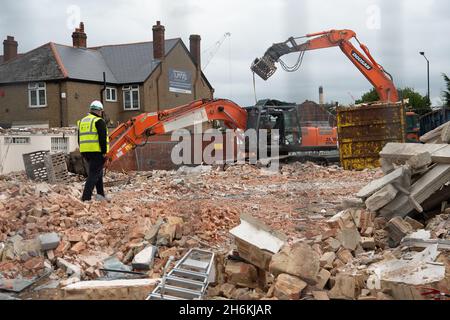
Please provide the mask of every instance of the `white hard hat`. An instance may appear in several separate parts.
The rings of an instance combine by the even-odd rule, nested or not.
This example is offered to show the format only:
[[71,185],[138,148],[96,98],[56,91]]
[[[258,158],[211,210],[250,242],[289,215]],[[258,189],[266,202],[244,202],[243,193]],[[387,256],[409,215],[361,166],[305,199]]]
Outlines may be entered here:
[[96,100],[91,103],[90,108],[92,110],[96,110],[103,111],[104,109],[103,105],[100,101]]

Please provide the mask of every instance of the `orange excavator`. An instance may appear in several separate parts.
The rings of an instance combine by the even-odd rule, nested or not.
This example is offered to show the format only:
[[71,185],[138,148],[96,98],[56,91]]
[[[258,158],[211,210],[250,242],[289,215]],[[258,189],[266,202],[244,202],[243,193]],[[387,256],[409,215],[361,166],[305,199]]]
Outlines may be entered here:
[[[257,139],[259,139],[259,129],[268,129],[268,156],[270,156],[274,143],[282,156],[294,151],[335,150],[337,141],[326,139],[332,136],[334,132],[323,129],[310,128],[300,128],[297,116],[297,109],[295,105],[285,105],[272,101],[265,101],[253,107],[243,108],[230,100],[222,99],[207,100],[203,99],[171,109],[155,113],[144,113],[121,124],[110,134],[110,150],[107,156],[108,160],[106,167],[137,147],[145,145],[151,136],[169,133],[184,128],[209,122],[218,121],[222,124],[221,126],[229,129],[246,131],[253,128],[257,133]],[[278,141],[273,140],[270,136],[275,128],[279,132]],[[250,150],[246,140],[246,153]],[[261,146],[258,140],[256,145]]]
[[[393,78],[373,57],[367,47],[359,41],[354,31],[346,29],[342,30],[332,30],[308,34],[302,37],[290,38],[285,42],[272,45],[261,59],[255,59],[251,67],[252,71],[265,80],[271,77],[277,70],[275,63],[279,62],[283,69],[289,72],[293,72],[299,69],[302,63],[304,55],[306,51],[332,47],[339,47],[348,58],[374,87],[378,94],[381,102],[394,103],[399,101],[399,94],[393,82]],[[407,112],[406,117],[407,129],[407,142],[419,142],[419,130],[416,124],[418,116],[413,112]],[[291,67],[287,66],[281,59],[282,56],[299,51],[300,54],[296,64]],[[355,38],[362,51],[358,50],[350,41]],[[310,37],[311,39],[303,43],[299,44],[296,40]]]
[[108,159],[106,167],[126,154],[137,147],[145,145],[150,136],[168,133],[184,128],[200,124],[217,120],[222,122],[228,128],[246,130],[247,126],[247,111],[230,100],[220,99],[215,100],[198,100],[188,104],[156,113],[144,113],[121,124],[110,134],[110,150],[107,156]]
[[[397,102],[399,98],[397,90],[393,82],[392,76],[379,64],[375,60],[366,46],[359,41],[354,31],[350,30],[332,30],[309,34],[305,36],[296,38],[292,37],[285,42],[272,45],[261,59],[255,59],[251,67],[252,71],[265,80],[269,79],[277,69],[275,63],[279,62],[284,70],[290,72],[297,71],[301,65],[306,51],[332,47],[339,47],[342,51],[375,88],[382,102]],[[291,67],[287,66],[280,58],[285,55],[296,52],[300,53],[297,63]],[[356,39],[364,54],[355,47],[349,40]],[[312,38],[312,39],[300,44],[295,41],[304,38]]]

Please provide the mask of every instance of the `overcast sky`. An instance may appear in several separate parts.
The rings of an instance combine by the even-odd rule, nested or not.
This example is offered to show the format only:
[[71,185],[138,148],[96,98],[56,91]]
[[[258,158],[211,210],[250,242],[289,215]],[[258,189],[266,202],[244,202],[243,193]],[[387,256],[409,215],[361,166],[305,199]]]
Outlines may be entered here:
[[[97,1],[3,0],[0,15],[0,36],[4,39],[8,35],[15,36],[19,43],[19,52],[25,52],[50,41],[63,44],[71,44],[72,29],[80,20],[85,22],[89,46],[135,42],[152,40],[152,25],[159,19],[166,28],[166,38],[181,37],[189,47],[189,34],[201,34],[203,50],[213,46],[227,31],[233,35],[224,42],[204,73],[216,90],[216,97],[229,98],[242,105],[254,104],[254,95],[250,65],[254,58],[262,56],[267,48],[273,43],[286,41],[290,36],[301,36],[309,33],[332,29],[354,29],[360,41],[368,46],[374,58],[392,74],[397,87],[411,87],[426,95],[426,62],[419,52],[424,50],[431,63],[431,96],[434,104],[440,104],[440,97],[445,85],[440,73],[450,74],[450,42],[448,34],[450,27],[450,1],[444,0],[272,0],[177,0],[169,1],[119,0]],[[307,99],[318,101],[318,86],[324,86],[326,100],[347,104],[372,87],[337,47],[307,52],[301,69],[294,73],[288,73],[280,68],[276,74],[266,82],[257,77],[256,90],[257,98],[274,98],[286,101],[301,102]],[[293,54],[283,59],[289,64],[295,63],[297,55]]]

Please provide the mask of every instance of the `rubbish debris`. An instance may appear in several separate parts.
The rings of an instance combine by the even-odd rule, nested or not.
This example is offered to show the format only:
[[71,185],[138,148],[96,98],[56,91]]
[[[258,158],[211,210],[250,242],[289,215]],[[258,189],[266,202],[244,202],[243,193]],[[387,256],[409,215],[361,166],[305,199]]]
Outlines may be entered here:
[[[0,279],[10,287],[16,280],[17,298],[86,299],[144,299],[165,280],[166,299],[175,294],[174,288],[183,288],[170,274],[191,249],[203,248],[214,254],[214,262],[207,277],[208,286],[199,289],[195,278],[187,289],[195,291],[196,297],[207,299],[352,299],[356,300],[425,299],[420,288],[424,286],[445,292],[449,285],[441,270],[448,272],[450,210],[442,204],[445,198],[445,185],[425,199],[430,192],[414,194],[420,180],[439,168],[432,150],[430,154],[433,163],[419,169],[406,164],[409,157],[391,161],[395,169],[386,175],[380,170],[352,172],[336,167],[323,167],[310,163],[294,163],[282,165],[279,172],[268,175],[250,165],[232,165],[225,168],[143,172],[126,174],[111,172],[105,178],[107,194],[115,193],[110,202],[94,201],[87,203],[79,201],[84,181],[83,177],[69,175],[70,184],[49,184],[30,181],[23,173],[0,176]],[[366,201],[384,188],[396,189],[396,196],[380,209],[366,208]],[[380,212],[403,197],[408,197],[408,215],[384,216]],[[437,247],[434,259],[413,260],[418,251],[432,250]],[[406,264],[411,272],[405,272],[406,284],[394,271]],[[424,184],[433,189],[443,181],[438,177]],[[411,271],[416,265],[425,266],[423,270]],[[192,292],[183,298],[193,298]],[[48,278],[41,278],[48,271]],[[411,203],[412,195],[417,203]]]

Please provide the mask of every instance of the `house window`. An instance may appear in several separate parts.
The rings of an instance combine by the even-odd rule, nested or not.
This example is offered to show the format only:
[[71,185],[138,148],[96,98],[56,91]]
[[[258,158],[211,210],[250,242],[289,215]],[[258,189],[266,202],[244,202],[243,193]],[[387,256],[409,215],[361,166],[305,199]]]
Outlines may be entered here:
[[68,153],[68,138],[64,137],[52,137],[51,140],[51,152],[54,153],[58,153],[62,152],[64,153]]
[[138,84],[133,86],[125,86],[124,85],[123,90],[124,110],[139,110],[140,108],[140,101],[139,88]]
[[4,139],[4,143],[7,144],[13,144],[17,145],[30,144],[30,137],[5,137]]
[[113,88],[106,88],[106,101],[109,102],[117,102],[117,89]]
[[46,92],[46,85],[43,81],[38,83],[30,83],[28,87],[29,99],[29,106],[33,108],[42,107],[46,107],[47,105]]

